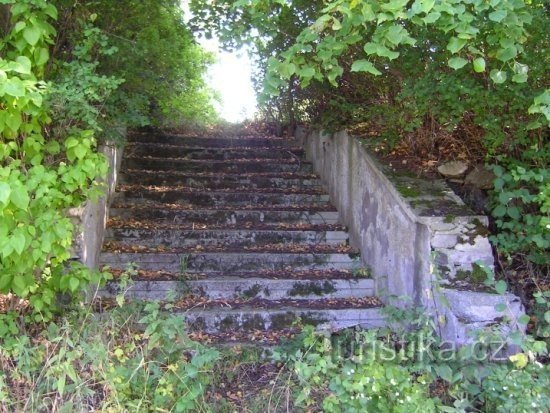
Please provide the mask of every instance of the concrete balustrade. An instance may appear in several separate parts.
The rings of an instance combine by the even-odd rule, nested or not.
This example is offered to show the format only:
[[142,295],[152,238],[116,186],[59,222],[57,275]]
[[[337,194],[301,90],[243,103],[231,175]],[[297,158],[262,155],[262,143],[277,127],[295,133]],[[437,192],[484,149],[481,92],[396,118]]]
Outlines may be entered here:
[[[360,251],[363,263],[374,276],[376,293],[388,303],[402,305],[406,303],[424,307],[437,318],[443,338],[456,343],[464,343],[470,340],[469,333],[483,326],[490,325],[504,315],[511,319],[508,328],[518,328],[516,321],[522,311],[520,300],[512,295],[499,295],[483,292],[485,274],[479,265],[493,269],[493,254],[488,238],[488,217],[475,215],[443,181],[425,181],[405,172],[397,172],[388,165],[382,165],[359,140],[344,132],[330,134],[298,128],[296,138],[303,144],[307,157],[327,188],[332,202],[340,212],[342,223],[348,227],[351,245]],[[497,303],[505,303],[507,309],[505,313],[495,312],[494,308]]]

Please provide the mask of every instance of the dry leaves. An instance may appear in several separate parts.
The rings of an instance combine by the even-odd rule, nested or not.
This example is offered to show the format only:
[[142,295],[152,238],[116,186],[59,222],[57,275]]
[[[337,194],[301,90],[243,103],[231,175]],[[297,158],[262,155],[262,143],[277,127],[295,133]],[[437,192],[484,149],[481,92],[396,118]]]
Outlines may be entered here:
[[244,309],[277,309],[300,308],[316,310],[331,309],[367,308],[381,307],[382,303],[378,297],[344,298],[346,299],[329,298],[308,300],[300,299],[281,299],[277,300],[260,298],[242,298],[229,300],[217,299],[211,299],[199,295],[190,294],[180,297],[174,304],[174,308],[181,310],[208,309],[223,308],[233,310]]
[[306,223],[288,223],[284,222],[271,224],[266,224],[250,222],[244,222],[236,224],[214,223],[197,223],[193,222],[179,223],[174,223],[163,221],[128,219],[122,219],[118,217],[108,219],[107,227],[115,229],[137,229],[160,230],[192,230],[196,231],[207,230],[260,230],[308,231],[345,231],[346,227],[336,224],[332,224],[314,225]]
[[324,254],[357,254],[357,250],[346,244],[337,245],[323,244],[301,244],[289,243],[267,244],[260,244],[252,246],[236,247],[221,245],[209,245],[205,246],[198,244],[193,247],[171,247],[163,245],[152,246],[148,246],[136,244],[128,244],[117,241],[106,241],[103,246],[103,252],[122,253],[176,253],[181,254],[202,252],[207,253],[237,253],[241,252],[250,253],[301,253]]

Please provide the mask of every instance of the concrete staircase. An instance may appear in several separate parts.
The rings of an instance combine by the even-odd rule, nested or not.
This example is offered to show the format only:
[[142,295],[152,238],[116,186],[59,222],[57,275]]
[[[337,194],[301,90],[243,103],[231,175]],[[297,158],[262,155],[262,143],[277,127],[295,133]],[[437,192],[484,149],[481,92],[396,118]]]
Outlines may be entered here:
[[[143,133],[132,136],[123,161],[120,184],[113,203],[101,263],[112,268],[115,274],[123,272],[131,262],[139,268],[127,295],[134,298],[163,300],[176,295],[175,310],[185,317],[190,329],[208,333],[250,331],[284,330],[297,323],[321,325],[334,329],[357,325],[369,328],[382,325],[379,300],[373,296],[373,281],[364,275],[357,252],[349,246],[347,230],[339,224],[338,215],[309,164],[302,159],[303,153],[294,140],[254,135],[218,137],[188,137]],[[108,296],[118,293],[119,286],[115,280],[101,294]]]

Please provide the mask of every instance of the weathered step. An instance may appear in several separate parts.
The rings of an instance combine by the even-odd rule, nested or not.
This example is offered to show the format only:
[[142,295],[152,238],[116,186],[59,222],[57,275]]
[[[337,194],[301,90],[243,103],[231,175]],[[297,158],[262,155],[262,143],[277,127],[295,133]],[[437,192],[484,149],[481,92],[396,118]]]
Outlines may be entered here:
[[[225,273],[221,275],[217,272],[190,273],[172,272],[161,270],[156,271],[148,270],[134,269],[130,272],[132,281],[174,281],[197,280],[211,278],[217,278],[221,276],[235,278],[259,278],[281,280],[279,279],[296,280],[322,280],[329,279],[350,280],[365,279],[370,278],[369,273],[364,271],[364,268],[360,268],[351,270],[344,269],[338,270],[305,270],[299,271],[289,268],[275,271],[266,269],[251,271],[244,271]],[[104,271],[108,271],[114,276],[114,280],[121,280],[124,275],[130,275],[127,269],[108,269],[108,267],[101,267]]]
[[162,192],[166,191],[188,193],[198,193],[210,191],[228,193],[243,193],[256,192],[268,194],[314,194],[322,195],[327,193],[321,188],[314,188],[308,187],[295,189],[293,188],[260,188],[262,189],[245,187],[227,188],[219,188],[214,190],[213,188],[195,188],[183,185],[159,185],[131,184],[122,184],[117,187],[118,192],[128,192],[132,191],[139,192]]
[[[360,326],[364,328],[375,328],[384,326],[385,322],[379,306],[375,306],[367,304],[355,307],[350,305],[354,302],[353,298],[352,299],[330,300],[330,304],[324,300],[304,301],[288,300],[270,301],[266,303],[261,300],[252,300],[248,303],[235,303],[223,301],[219,306],[208,304],[205,308],[195,307],[188,310],[182,309],[179,313],[185,318],[190,330],[200,330],[208,333],[220,331],[251,330],[260,330],[283,329],[298,324],[321,326],[335,330],[356,326]],[[377,302],[373,299],[373,303]]]
[[272,329],[268,331],[258,330],[250,330],[206,333],[202,331],[189,331],[188,335],[191,340],[212,346],[222,349],[233,348],[236,346],[247,351],[255,352],[261,360],[270,359],[273,354],[273,349],[282,344],[287,343],[298,335],[304,329],[297,326],[293,326],[282,329]]
[[266,147],[270,148],[275,147],[294,147],[298,146],[295,139],[268,137],[246,136],[226,137],[192,137],[173,135],[143,134],[132,134],[128,140],[131,142],[156,143],[161,144],[202,147],[209,148],[249,148]]
[[234,206],[251,205],[276,205],[315,204],[328,203],[329,199],[329,195],[295,194],[286,194],[251,192],[192,192],[170,191],[132,191],[127,191],[117,192],[114,197],[115,202],[125,201],[138,204],[144,201],[151,200],[159,203],[192,205],[198,207]]
[[312,210],[300,211],[285,211],[267,210],[263,211],[249,210],[182,210],[151,208],[144,209],[138,208],[110,208],[110,216],[122,219],[153,220],[160,222],[177,224],[194,223],[198,225],[205,224],[226,224],[231,225],[248,224],[252,225],[263,224],[275,224],[286,223],[291,224],[331,225],[339,223],[339,214],[335,211],[315,211],[313,207]]
[[[171,296],[189,293],[211,299],[223,299],[227,300],[260,298],[274,300],[288,299],[301,300],[310,300],[322,298],[333,299],[356,298],[374,296],[374,281],[370,279],[317,279],[280,279],[257,277],[244,278],[229,276],[215,276],[197,280],[147,281],[134,281],[128,289],[124,290],[127,297],[144,300],[166,300]],[[100,293],[102,297],[115,296],[123,291],[118,281],[110,281]]]
[[265,148],[260,147],[256,148],[215,148],[193,147],[174,145],[165,145],[142,143],[135,143],[125,147],[125,152],[126,156],[134,157],[147,156],[172,158],[170,157],[178,157],[191,160],[220,160],[243,159],[273,158],[290,159],[299,158],[303,156],[304,152],[302,148],[281,147]]
[[207,230],[197,229],[193,230],[128,228],[109,228],[106,233],[106,240],[114,239],[129,245],[136,244],[151,246],[165,245],[172,247],[193,247],[199,244],[205,246],[216,245],[220,246],[245,247],[261,244],[296,243],[339,245],[348,242],[348,234],[344,231],[274,230],[256,229],[223,229]]
[[245,222],[241,224],[225,223],[210,223],[198,224],[195,222],[184,222],[178,223],[156,220],[140,220],[132,218],[124,219],[117,217],[110,217],[107,222],[107,227],[114,229],[137,229],[160,230],[185,230],[189,231],[218,230],[247,230],[270,231],[311,231],[315,232],[328,231],[346,231],[346,227],[336,224],[331,225],[327,224],[293,223],[282,222],[278,223],[260,223],[254,224],[250,222]]
[[167,175],[176,175],[188,177],[210,177],[212,178],[230,176],[239,176],[243,178],[257,178],[261,177],[266,178],[304,179],[319,179],[318,175],[313,173],[297,172],[254,172],[243,174],[224,174],[220,175],[219,173],[211,172],[190,172],[173,170],[165,171],[141,169],[126,169],[123,173],[129,173],[138,172],[156,175],[156,174]]
[[263,172],[280,173],[293,172],[312,173],[312,164],[304,162],[299,162],[295,160],[279,160],[275,159],[257,160],[238,160],[224,161],[202,160],[188,160],[177,158],[137,158],[125,157],[122,163],[122,170],[129,169],[165,170],[170,170],[190,172],[205,172],[229,174],[241,174]]
[[[137,270],[130,273],[134,279],[127,293],[128,298],[165,300],[175,297],[174,310],[186,319],[191,329],[206,334],[259,331],[267,336],[266,330],[287,331],[295,324],[319,324],[335,329],[359,325],[369,328],[385,325],[380,310],[381,303],[374,295],[374,284],[362,266],[357,252],[347,244],[348,236],[343,227],[336,225],[338,217],[310,164],[302,160],[303,153],[295,140],[252,135],[216,137],[192,137],[153,133],[139,133],[131,136],[122,167],[122,182],[111,209],[108,231],[100,262],[114,269],[113,274],[118,278],[131,263]],[[123,286],[114,280],[101,292],[106,298],[118,293]]]
[[250,176],[239,174],[216,174],[216,176],[205,176],[189,174],[175,174],[170,172],[156,171],[127,170],[120,174],[120,182],[124,184],[165,185],[182,185],[194,188],[208,188],[213,190],[217,189],[236,188],[263,189],[263,188],[294,189],[317,189],[322,187],[319,179],[304,179],[280,177]]
[[[215,206],[207,208],[211,210],[228,211],[242,210],[275,211],[335,211],[334,207],[328,203],[315,204],[310,203],[306,204],[280,205],[267,204],[241,205],[238,206],[226,205]],[[112,207],[116,209],[124,208],[133,209],[149,209],[153,208],[158,209],[168,209],[178,211],[201,210],[205,208],[198,208],[194,205],[190,204],[170,204],[143,199],[140,203],[126,202],[122,199],[113,203]]]
[[184,274],[196,272],[213,272],[226,273],[243,271],[282,270],[290,267],[294,270],[337,270],[344,269],[353,270],[360,265],[357,260],[356,254],[329,253],[255,252],[206,252],[180,253],[138,252],[134,253],[128,252],[102,252],[100,256],[101,265],[107,265],[113,268],[125,269],[130,262],[136,264],[140,269],[149,270],[159,270],[173,272],[180,272]]

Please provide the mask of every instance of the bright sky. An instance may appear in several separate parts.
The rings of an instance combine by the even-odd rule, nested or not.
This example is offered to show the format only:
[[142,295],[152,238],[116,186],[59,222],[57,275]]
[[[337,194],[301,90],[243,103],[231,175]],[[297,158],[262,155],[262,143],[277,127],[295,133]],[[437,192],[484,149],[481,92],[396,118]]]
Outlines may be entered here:
[[256,110],[257,103],[251,80],[252,72],[252,65],[250,60],[246,51],[234,52],[231,53],[220,50],[217,40],[210,40],[200,39],[199,42],[205,49],[216,53],[218,60],[210,69],[208,75],[208,80],[211,87],[219,92],[221,98],[221,102],[218,108],[220,114],[222,118],[230,122],[238,122],[252,118]]
[[[246,51],[234,52],[231,53],[220,50],[218,39],[207,40],[203,38],[197,40],[205,49],[215,53],[218,58],[217,63],[210,68],[208,75],[208,82],[211,87],[218,92],[221,98],[221,102],[218,106],[218,111],[223,119],[235,123],[252,118],[256,111],[257,105],[256,97],[251,80],[252,72],[252,65],[250,60]],[[181,5],[184,11],[186,19],[189,19],[191,14],[189,10],[189,0],[181,0]]]

